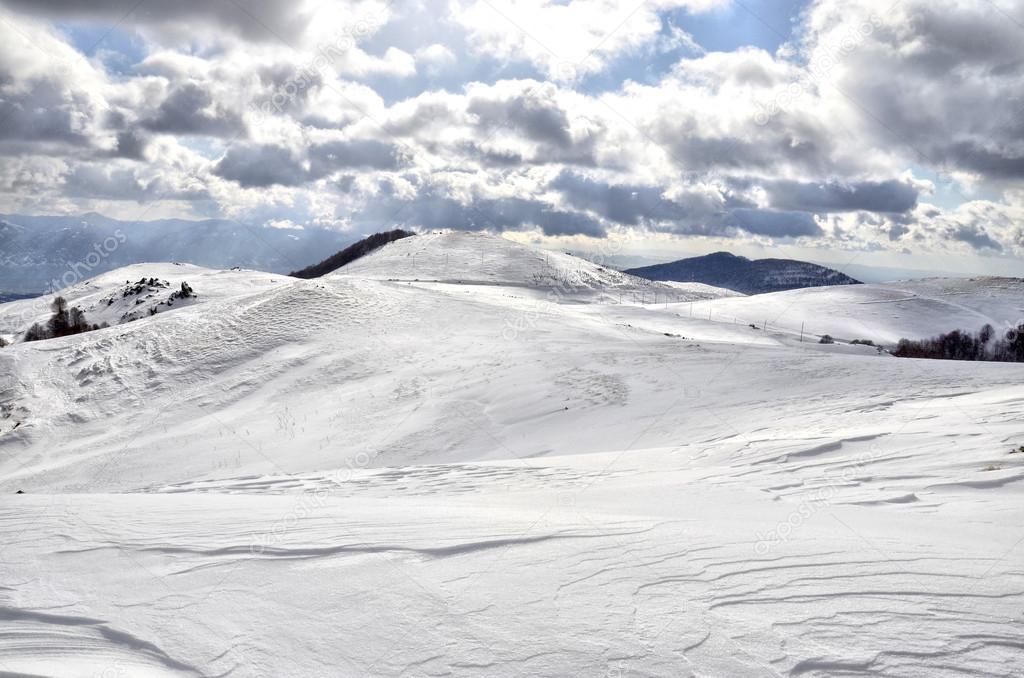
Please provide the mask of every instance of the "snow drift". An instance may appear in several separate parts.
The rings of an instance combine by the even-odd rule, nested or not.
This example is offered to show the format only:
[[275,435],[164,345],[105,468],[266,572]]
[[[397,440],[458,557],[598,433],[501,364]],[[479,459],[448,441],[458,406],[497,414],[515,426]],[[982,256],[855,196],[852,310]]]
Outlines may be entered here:
[[[67,295],[99,316],[111,295],[144,276],[192,285],[197,301],[87,334],[0,348],[0,667],[6,672],[41,675],[642,676],[1018,675],[1022,672],[1019,616],[1024,597],[1020,558],[1024,455],[1016,454],[1024,408],[1024,366],[896,359],[857,347],[798,342],[782,295],[793,295],[821,326],[867,317],[877,332],[903,333],[903,316],[865,315],[865,308],[913,309],[912,328],[950,322],[924,310],[957,304],[992,318],[1013,317],[1020,302],[1010,281],[922,282],[903,306],[867,303],[898,291],[876,286],[836,288],[855,297],[808,291],[710,301],[666,301],[629,277],[571,257],[477,236],[450,234],[402,239],[323,279],[297,280],[263,273],[142,265],[87,281]],[[16,315],[45,314],[46,299],[0,305],[5,332]],[[740,311],[773,319],[767,331],[732,319]]]

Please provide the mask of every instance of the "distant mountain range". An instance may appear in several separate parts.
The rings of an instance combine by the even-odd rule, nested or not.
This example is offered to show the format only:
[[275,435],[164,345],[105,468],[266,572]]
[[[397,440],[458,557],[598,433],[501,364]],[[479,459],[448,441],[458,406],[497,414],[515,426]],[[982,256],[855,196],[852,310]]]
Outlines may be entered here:
[[[214,219],[196,221],[173,219],[131,222],[114,219],[95,213],[71,216],[0,215],[0,300],[62,288],[119,267],[145,262],[176,261],[220,269],[238,267],[277,273],[295,272],[301,277],[320,275],[384,243],[372,242],[363,247],[351,235],[321,228],[285,229],[243,224],[234,220]],[[723,252],[666,263],[629,269],[625,272],[657,281],[699,282],[748,294],[824,285],[853,284],[860,282],[833,269],[801,261],[778,259],[751,260]],[[387,241],[400,234],[377,237]],[[326,252],[339,253],[325,261]]]
[[355,240],[351,235],[319,228],[284,229],[245,225],[236,221],[216,219],[197,221],[174,219],[133,222],[113,219],[94,213],[75,216],[44,216],[0,215],[0,295],[34,294],[76,283],[104,272],[135,263],[161,261],[176,261],[214,268],[240,267],[279,273],[300,269],[323,259],[325,253],[338,251]]
[[23,299],[33,298],[40,295],[34,293],[28,294],[14,294],[0,293],[0,303],[6,303],[12,301]]
[[755,294],[818,286],[861,284],[859,281],[840,272],[820,265],[795,260],[781,259],[766,259],[752,260],[726,252],[718,252],[702,256],[683,259],[667,263],[630,269],[625,272],[639,277],[659,281],[698,282],[729,289],[746,294]]

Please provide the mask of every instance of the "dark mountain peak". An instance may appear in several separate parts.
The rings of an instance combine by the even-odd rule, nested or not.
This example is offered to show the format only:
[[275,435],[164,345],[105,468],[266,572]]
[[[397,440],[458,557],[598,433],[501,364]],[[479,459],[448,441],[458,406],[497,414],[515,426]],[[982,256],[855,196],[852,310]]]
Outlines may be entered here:
[[690,259],[702,259],[710,261],[720,260],[727,261],[735,261],[739,260],[744,261],[750,261],[746,258],[726,251],[720,251],[697,257],[693,257]]
[[356,242],[319,263],[289,274],[299,278],[313,278],[323,276],[344,266],[392,241],[415,235],[414,233],[398,229],[391,231],[373,234]]
[[747,294],[754,294],[817,286],[859,284],[856,280],[838,271],[812,263],[785,259],[764,259],[752,260],[723,251],[662,264],[631,269],[625,272],[647,279],[661,281],[698,282],[725,288]]

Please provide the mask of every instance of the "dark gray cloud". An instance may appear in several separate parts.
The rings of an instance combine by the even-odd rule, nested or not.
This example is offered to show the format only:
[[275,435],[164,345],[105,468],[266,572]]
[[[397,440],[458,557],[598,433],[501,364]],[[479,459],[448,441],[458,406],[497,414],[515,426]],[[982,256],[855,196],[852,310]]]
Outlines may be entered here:
[[1003,250],[1002,245],[986,233],[983,228],[975,224],[964,224],[951,229],[948,234],[953,240],[964,242],[968,244],[976,250],[990,250],[998,252]]
[[91,140],[87,124],[91,125],[98,113],[94,101],[83,92],[68,87],[63,83],[47,79],[34,79],[19,86],[9,85],[0,89],[0,139],[20,142],[40,142],[39,151],[46,151],[46,147],[60,144],[82,146],[90,144]]
[[4,4],[13,9],[33,15],[64,20],[94,22],[117,25],[150,27],[182,37],[196,34],[198,30],[226,30],[252,41],[273,42],[298,36],[307,25],[309,17],[298,9],[295,2],[288,0],[248,0],[244,2],[197,0],[176,0],[168,2],[138,2],[119,0],[7,0]]
[[712,134],[700,130],[692,121],[683,122],[667,116],[658,121],[652,136],[680,167],[691,172],[748,171],[754,170],[771,171],[789,167],[814,175],[825,173],[834,167],[832,160],[835,149],[829,130],[805,121],[785,120],[780,116],[761,128],[751,123],[749,128],[737,130],[729,135]]
[[[954,143],[941,150],[947,166],[951,165],[967,169],[993,178],[1006,179],[1017,179],[1024,178],[1024,148],[1020,146],[1021,136],[1015,134],[1013,143],[1008,139],[1004,144],[976,141],[963,141]],[[1024,106],[1019,113],[1024,121]],[[1019,134],[1024,134],[1023,126]]]
[[148,139],[137,130],[123,130],[117,133],[116,140],[116,144],[113,155],[129,159],[138,160],[143,160],[145,149],[148,143]]
[[197,82],[185,82],[174,88],[161,103],[151,116],[141,121],[142,126],[153,132],[180,135],[198,135],[222,137],[231,137],[245,134],[245,125],[239,112],[230,110],[215,102],[209,91]]
[[[580,139],[573,139],[571,115],[556,101],[556,89],[549,84],[524,84],[518,90],[507,87],[497,87],[491,90],[476,90],[467,99],[465,111],[473,117],[481,138],[466,144],[460,144],[461,148],[478,152],[485,163],[501,165],[506,159],[517,153],[526,164],[567,164],[590,167],[596,164],[594,152],[602,134],[593,132]],[[493,148],[490,141],[507,137],[528,142],[519,149]],[[421,115],[426,123],[437,119],[426,117],[429,111]]]
[[586,178],[570,172],[563,172],[550,186],[562,192],[568,202],[576,208],[595,212],[605,219],[625,225],[649,224],[659,229],[682,235],[735,236],[738,231],[775,237],[789,237],[820,236],[823,231],[808,212],[756,208],[749,202],[732,195],[717,196],[706,193],[691,191],[676,195],[673,199],[665,198],[664,189],[658,187],[627,185],[611,185]]
[[309,147],[310,171],[310,178],[319,178],[344,168],[358,168],[384,170],[394,170],[403,165],[407,160],[401,149],[395,145],[369,139],[357,140],[333,141]]
[[890,180],[890,181],[846,183],[835,181],[816,183],[792,181],[774,181],[765,183],[771,205],[776,209],[820,213],[859,211],[882,212],[906,212],[917,206],[918,188],[905,182]]
[[468,155],[477,158],[484,164],[489,167],[515,167],[526,164],[529,161],[519,152],[511,150],[486,149],[474,142],[466,142],[460,149]]
[[[297,68],[293,63],[276,63],[259,67],[257,74],[266,91],[254,98],[249,108],[259,116],[278,115],[298,116],[303,111],[313,92],[324,85],[324,76],[322,72],[312,67]],[[322,116],[307,115],[302,120],[311,126],[327,128],[336,126],[324,121]]]
[[568,148],[572,143],[569,119],[566,113],[552,100],[528,92],[506,99],[501,99],[478,97],[471,98],[467,106],[468,112],[479,117],[481,126],[488,129],[496,127],[507,127],[520,130],[528,139],[562,149]]
[[385,170],[396,169],[406,162],[406,158],[396,146],[373,140],[328,141],[308,148],[308,161],[299,155],[300,152],[281,145],[246,143],[234,143],[212,169],[216,175],[238,182],[242,187],[264,187],[272,185],[296,186],[325,177],[341,169],[354,168]]
[[[878,25],[866,40],[843,58],[843,68],[836,71],[835,90],[848,102],[854,102],[866,122],[863,145],[902,151],[912,162],[945,171],[964,170],[998,181],[1024,177],[1024,110],[1020,96],[1024,89],[1024,53],[1021,49],[1020,20],[1024,19],[1020,2],[1012,2],[1001,10],[988,3],[928,2],[917,0],[895,4],[892,10],[878,17]],[[820,2],[816,13],[842,16],[849,8],[835,0]],[[820,50],[827,49],[829,36],[822,37]],[[819,20],[819,26],[831,23]]]
[[497,199],[477,198],[467,204],[427,189],[422,194],[410,200],[397,199],[370,200],[359,220],[370,227],[378,227],[382,224],[398,224],[433,229],[512,231],[538,227],[548,236],[571,235],[605,236],[606,230],[600,222],[585,214],[561,210],[541,201],[522,198],[503,198]]
[[[966,64],[984,64],[990,72],[996,73],[1021,62],[1019,27],[1010,20],[1002,20],[1000,13],[982,5],[962,4],[958,6],[932,2],[906,3],[898,22],[884,24],[873,33],[873,38],[893,52],[903,52],[904,65],[924,75],[942,77]],[[913,50],[906,50],[907,43],[915,45]]]
[[737,228],[752,234],[774,237],[816,237],[822,235],[823,231],[814,219],[812,215],[806,212],[798,212],[748,208],[739,208],[731,211],[722,217],[722,224]]
[[301,161],[290,148],[281,145],[237,143],[232,145],[214,167],[213,173],[221,177],[238,182],[242,187],[264,187],[276,184],[288,186],[298,185],[307,182],[308,173]]
[[563,171],[551,184],[551,188],[561,191],[569,203],[577,208],[591,211],[610,221],[625,225],[637,225],[643,222],[679,222],[699,220],[703,221],[722,209],[726,202],[706,193],[689,192],[675,200],[664,198],[664,188],[638,185],[614,185],[593,180],[569,171]]

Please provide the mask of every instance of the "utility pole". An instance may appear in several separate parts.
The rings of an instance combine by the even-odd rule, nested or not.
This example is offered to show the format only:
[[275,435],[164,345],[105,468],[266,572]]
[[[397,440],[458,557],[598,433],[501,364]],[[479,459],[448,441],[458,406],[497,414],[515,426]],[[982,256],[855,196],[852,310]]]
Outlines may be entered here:
[[801,327],[800,337],[800,341],[801,343],[803,342],[804,328],[804,322],[802,322]]

